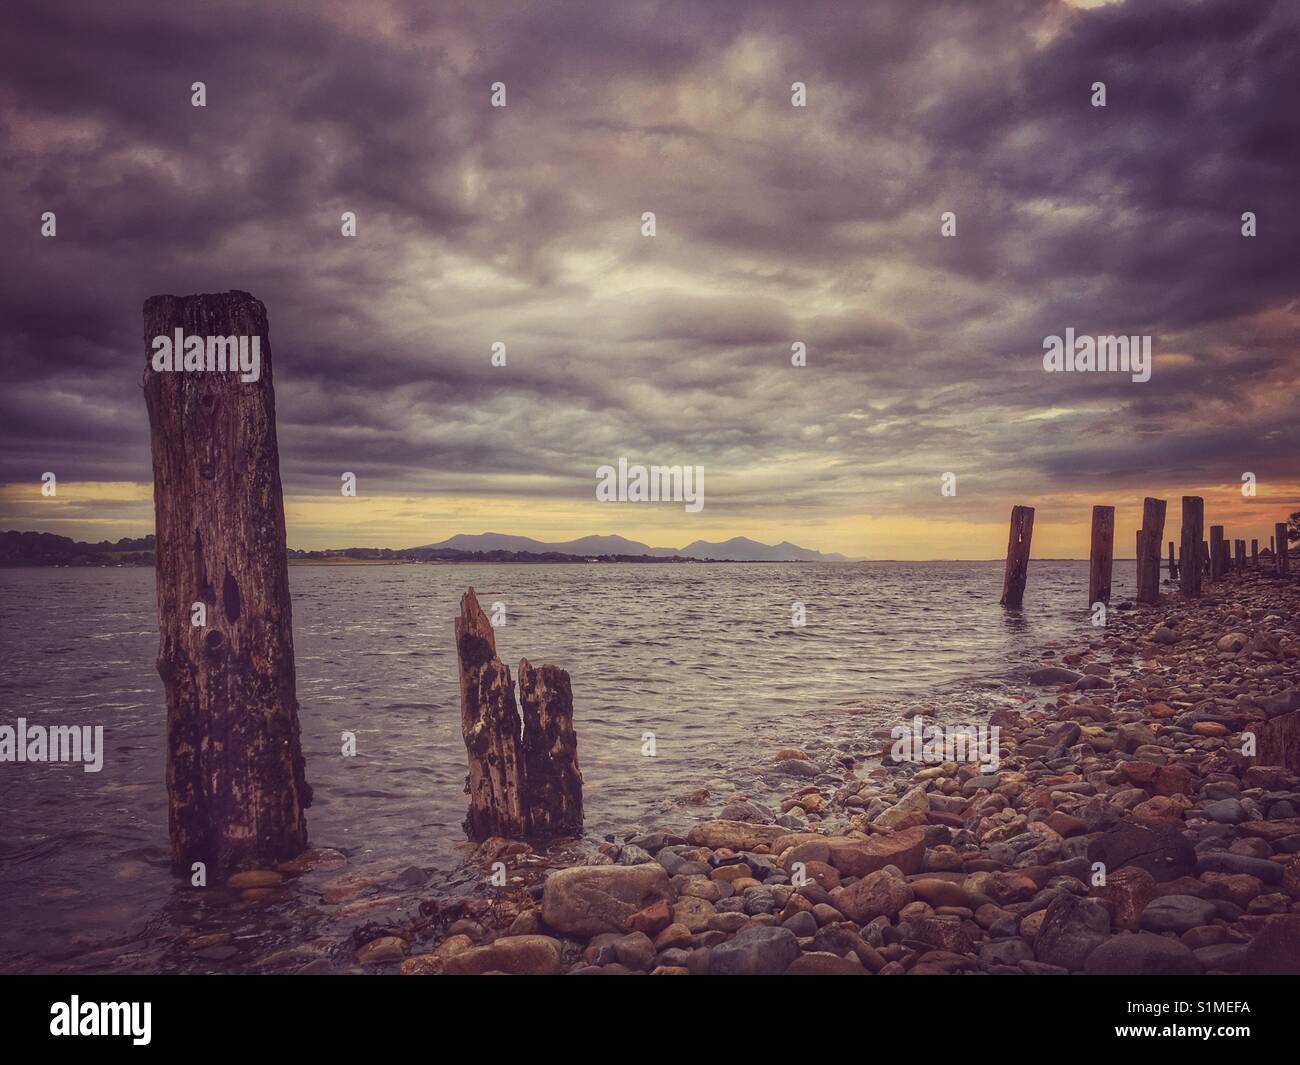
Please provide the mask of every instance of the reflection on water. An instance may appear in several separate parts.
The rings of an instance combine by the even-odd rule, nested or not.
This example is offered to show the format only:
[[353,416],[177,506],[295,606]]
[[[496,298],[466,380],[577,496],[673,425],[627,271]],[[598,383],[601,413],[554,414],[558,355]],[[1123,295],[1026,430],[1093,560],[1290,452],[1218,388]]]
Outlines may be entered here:
[[[460,855],[465,755],[460,733],[452,623],[462,591],[473,584],[483,605],[504,602],[509,622],[497,632],[498,652],[514,672],[520,658],[558,664],[572,674],[589,831],[597,835],[644,821],[671,799],[740,767],[764,764],[775,749],[830,730],[858,736],[897,718],[911,696],[959,706],[961,693],[1022,664],[1051,640],[1087,638],[1086,563],[1032,563],[1023,611],[1000,607],[1002,563],[860,563],[856,564],[294,567],[291,571],[303,744],[316,801],[307,814],[312,843],[342,850],[357,864],[377,859],[449,870]],[[176,886],[167,870],[163,689],[153,666],[158,644],[153,571],[148,569],[0,570],[0,723],[101,724],[105,727],[105,769],[94,775],[72,765],[0,763],[0,907],[0,956],[20,948],[54,959],[85,935],[139,928],[158,914]],[[357,734],[357,758],[339,756],[343,731]],[[644,732],[656,736],[657,756],[641,756]],[[790,625],[796,601],[806,606],[806,627]],[[1117,567],[1116,598],[1130,593]]]

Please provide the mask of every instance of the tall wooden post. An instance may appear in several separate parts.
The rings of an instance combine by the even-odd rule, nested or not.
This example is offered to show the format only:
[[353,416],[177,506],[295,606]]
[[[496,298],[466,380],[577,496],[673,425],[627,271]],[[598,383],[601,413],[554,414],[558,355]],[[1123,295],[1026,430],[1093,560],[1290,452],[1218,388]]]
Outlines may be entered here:
[[1210,551],[1211,581],[1217,581],[1222,577],[1224,569],[1223,562],[1224,527],[1220,525],[1211,525],[1210,530]]
[[1235,559],[1235,566],[1236,570],[1239,575],[1244,575],[1246,566],[1246,560],[1245,539],[1234,539]]
[[1275,524],[1275,530],[1277,569],[1280,574],[1287,575],[1289,570],[1287,523],[1280,522]]
[[1168,541],[1168,553],[1169,561],[1168,565],[1169,573],[1169,579],[1173,581],[1178,579],[1178,571],[1177,564],[1175,560],[1175,545],[1173,541]]
[[[194,862],[206,863],[208,877],[223,877],[236,869],[268,866],[300,854],[308,841],[304,811],[311,801],[300,740],[282,491],[279,470],[271,352],[265,306],[246,292],[152,297],[144,303],[145,395],[151,432],[156,530],[156,572],[160,638],[157,666],[166,690],[168,815],[173,861],[186,874]],[[243,381],[239,370],[184,370],[185,352],[177,351],[177,369],[154,370],[155,338],[174,339],[177,330],[199,342],[216,367],[213,338],[247,337],[260,339],[257,380]]]
[[1257,570],[1259,566],[1258,555],[1258,538],[1251,538],[1251,567]]
[[1115,507],[1096,505],[1092,510],[1088,603],[1090,607],[1099,602],[1109,604],[1111,593]]
[[1034,507],[1015,505],[1012,510],[1008,545],[1004,575],[1004,586],[1001,602],[1004,606],[1021,607],[1027,576],[1027,565],[1029,560],[1034,516]]
[[1158,604],[1160,597],[1161,550],[1166,512],[1166,500],[1148,497],[1144,500],[1141,551],[1139,571],[1138,601],[1147,604]]
[[459,670],[462,733],[468,756],[469,809],[463,826],[469,838],[479,843],[492,836],[520,839],[527,835],[526,809],[523,796],[523,760],[521,728],[510,671],[496,655],[494,631],[471,587],[461,600],[460,613],[455,622]]

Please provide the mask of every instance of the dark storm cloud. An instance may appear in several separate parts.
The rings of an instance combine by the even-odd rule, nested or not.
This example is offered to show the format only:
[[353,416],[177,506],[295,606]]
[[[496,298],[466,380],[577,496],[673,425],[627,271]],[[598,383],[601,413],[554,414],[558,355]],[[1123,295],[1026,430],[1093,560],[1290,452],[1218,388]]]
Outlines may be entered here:
[[[1293,476],[1300,447],[1277,400],[1297,382],[1297,13],[1288,2],[1133,0],[1083,11],[1058,2],[819,4],[77,4],[10,3],[0,44],[0,192],[6,204],[0,481],[34,483],[48,467],[75,479],[148,481],[150,470],[141,378],[140,304],[151,293],[249,289],[269,306],[286,490],[333,492],[339,470],[363,470],[371,490],[395,494],[460,489],[566,495],[604,461],[666,457],[724,472],[709,506],[916,513],[916,492],[898,486],[960,465],[977,492],[1071,491],[1104,482],[1140,487],[1158,476],[1220,484],[1226,460],[1269,477]],[[1081,333],[1153,334],[1160,362],[1146,385],[1119,375],[1043,374],[1042,338],[1069,327]],[[338,217],[356,210],[360,236],[340,238]],[[488,107],[489,84],[506,82],[509,107]],[[58,212],[58,238],[37,235],[44,210]],[[189,106],[192,81],[207,82],[208,108]],[[939,236],[939,214],[957,213],[958,238]],[[1256,212],[1261,235],[1244,240],[1239,215]],[[789,106],[794,80],[808,83],[808,108]],[[792,342],[808,344],[808,368],[789,366]],[[508,345],[508,368],[488,364],[491,343]],[[1089,106],[1092,82],[1106,82],[1108,107]],[[658,236],[640,236],[641,212],[655,211]]]

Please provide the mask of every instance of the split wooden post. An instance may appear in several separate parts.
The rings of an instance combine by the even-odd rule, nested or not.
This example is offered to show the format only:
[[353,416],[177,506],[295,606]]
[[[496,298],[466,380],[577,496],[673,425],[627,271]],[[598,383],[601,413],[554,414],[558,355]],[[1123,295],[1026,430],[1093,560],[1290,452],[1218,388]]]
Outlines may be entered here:
[[1092,508],[1092,519],[1088,600],[1089,608],[1099,602],[1109,604],[1111,593],[1115,507],[1098,505]]
[[1210,551],[1211,581],[1217,581],[1222,577],[1224,570],[1223,561],[1224,527],[1220,525],[1211,525],[1210,530]]
[[522,785],[523,768],[521,728],[510,671],[496,655],[494,631],[471,587],[461,599],[460,613],[455,622],[459,671],[461,726],[468,757],[469,808],[463,825],[469,839],[479,842],[494,836],[516,839],[526,838],[527,827]]
[[523,720],[523,741],[525,804],[529,838],[535,840],[581,836],[583,822],[582,778],[577,759],[577,738],[573,726],[573,701],[569,674],[552,664],[535,668],[524,658],[519,665],[520,702]]
[[1027,576],[1027,567],[1029,559],[1035,508],[1019,505],[1012,507],[1009,537],[1004,576],[1004,586],[1001,602],[1004,606],[1021,607]]
[[1276,553],[1277,569],[1280,574],[1287,575],[1289,571],[1287,522],[1275,523],[1275,537],[1277,545]]
[[[150,297],[143,306],[146,351],[144,390],[150,424],[156,529],[156,572],[160,638],[157,667],[166,691],[168,817],[172,854],[177,870],[189,874],[194,862],[204,862],[208,877],[223,877],[238,869],[271,866],[300,854],[308,842],[304,809],[312,802],[300,740],[284,515],[278,456],[271,352],[265,306],[246,292]],[[240,370],[182,370],[186,353],[178,351],[176,370],[154,370],[154,337],[173,338],[180,330],[188,338],[207,338],[205,357],[217,365],[212,338],[246,337],[249,354],[258,338],[257,380],[244,381]]]
[[1140,547],[1138,601],[1150,605],[1158,604],[1160,597],[1161,550],[1167,505],[1165,500],[1148,497],[1144,500],[1142,537]]
[[461,611],[455,623],[460,674],[462,730],[469,759],[469,809],[463,826],[469,838],[480,842],[492,836],[543,841],[581,834],[583,819],[582,777],[578,765],[571,682],[567,672],[550,664],[535,668],[525,659],[519,663],[519,710],[516,705],[511,673],[496,655],[494,632],[471,587],[461,600]]
[[1168,541],[1168,556],[1169,560],[1168,564],[1169,576],[1170,581],[1178,580],[1178,571],[1177,564],[1175,560],[1175,545],[1173,541]]

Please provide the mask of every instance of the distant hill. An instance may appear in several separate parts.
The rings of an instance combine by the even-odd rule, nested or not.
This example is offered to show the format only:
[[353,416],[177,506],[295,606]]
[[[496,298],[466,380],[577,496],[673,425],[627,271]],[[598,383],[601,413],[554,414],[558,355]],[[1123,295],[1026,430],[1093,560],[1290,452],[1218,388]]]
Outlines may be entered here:
[[418,551],[452,550],[478,552],[508,551],[538,554],[553,553],[591,557],[605,555],[672,557],[685,557],[714,561],[850,561],[845,555],[815,551],[786,542],[774,545],[766,545],[744,537],[736,537],[720,543],[697,540],[682,548],[654,547],[616,535],[594,535],[561,542],[545,542],[526,537],[487,532],[473,535],[459,534],[439,543],[412,549]]
[[75,541],[70,538],[49,533],[6,531],[0,533],[0,566],[87,566],[154,565],[155,538],[153,534],[137,539],[123,538],[115,543],[104,541],[94,544]]

